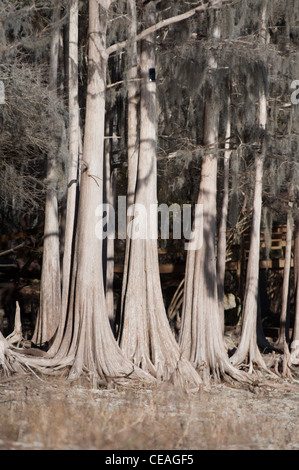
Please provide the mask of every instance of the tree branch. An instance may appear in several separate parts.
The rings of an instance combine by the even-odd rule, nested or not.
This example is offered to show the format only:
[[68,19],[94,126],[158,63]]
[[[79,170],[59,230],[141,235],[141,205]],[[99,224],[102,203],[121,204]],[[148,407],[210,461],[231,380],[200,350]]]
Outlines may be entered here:
[[[232,0],[210,0],[208,3],[198,6],[182,14],[172,17],[163,20],[139,33],[133,40],[137,42],[143,39],[147,36],[165,27],[185,20],[191,17],[208,9],[212,9],[221,8],[223,4],[232,3]],[[126,40],[112,45],[107,48],[106,52],[108,56],[113,53],[121,49],[125,48],[132,39],[132,38]]]
[[4,256],[6,256],[12,253],[14,253],[20,249],[25,246],[25,242],[22,242],[22,243],[15,247],[7,250],[0,253],[0,258]]

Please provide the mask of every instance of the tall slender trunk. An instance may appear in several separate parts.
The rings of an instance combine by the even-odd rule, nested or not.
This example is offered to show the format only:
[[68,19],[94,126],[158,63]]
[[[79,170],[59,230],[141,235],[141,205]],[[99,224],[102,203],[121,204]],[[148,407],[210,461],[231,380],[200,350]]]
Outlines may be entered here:
[[[160,281],[157,240],[149,237],[155,231],[157,221],[155,217],[150,217],[152,204],[157,204],[156,120],[156,82],[149,77],[149,69],[155,70],[155,37],[153,33],[143,41],[140,64],[141,72],[140,131],[140,142],[136,188],[134,192],[135,210],[132,214],[133,219],[128,228],[131,239],[126,268],[127,272],[123,287],[123,301],[119,337],[119,341],[122,349],[132,362],[154,375],[160,380],[171,380],[181,382],[185,388],[197,388],[200,384],[199,376],[188,361],[182,357],[169,325],[164,305]],[[155,2],[151,2],[144,6],[144,25],[154,24],[156,20]],[[137,211],[144,210],[146,215],[146,232],[143,236],[135,237],[138,226]],[[132,192],[134,189],[134,172],[132,176]],[[134,164],[129,167],[134,171]],[[132,142],[134,147],[134,138],[132,134]],[[141,214],[139,212],[139,223]]]
[[227,114],[225,150],[224,155],[224,174],[223,179],[224,181],[222,207],[219,228],[217,251],[217,275],[218,297],[219,312],[223,333],[225,320],[224,317],[224,286],[225,276],[226,254],[226,238],[229,195],[229,172],[231,152],[230,148],[231,126],[230,94],[228,95],[227,104]]
[[[76,230],[76,236],[70,290],[70,296],[66,330],[63,337],[62,352],[74,354],[76,358],[73,368],[73,375],[80,374],[84,365],[86,353],[85,348],[88,352],[88,368],[96,371],[97,367],[93,362],[96,353],[95,346],[97,342],[92,340],[93,335],[97,339],[98,330],[102,330],[98,323],[100,318],[106,318],[107,322],[103,322],[103,327],[108,321],[106,314],[102,264],[102,241],[95,236],[96,209],[103,201],[103,155],[104,149],[105,95],[106,74],[107,58],[105,54],[105,45],[106,13],[99,14],[98,0],[89,0],[89,40],[88,63],[88,79],[83,154],[84,169],[81,178]],[[90,337],[92,325],[94,329],[94,334]]]
[[78,190],[78,176],[79,142],[80,138],[79,119],[78,81],[78,0],[72,0],[70,7],[69,27],[68,66],[68,96],[69,118],[69,151],[68,178],[66,202],[66,214],[64,238],[64,244],[62,274],[62,288],[61,311],[61,317],[55,338],[50,350],[51,354],[55,354],[61,342],[64,332],[64,328],[68,307],[71,269],[72,265],[76,210]]
[[[127,144],[128,148],[127,152],[128,162],[127,200],[127,214],[129,208],[135,203],[135,199],[137,180],[139,153],[139,137],[138,114],[138,107],[140,91],[140,86],[138,82],[138,58],[137,43],[134,41],[130,43],[128,53],[128,78],[129,84],[127,101],[128,100]],[[129,264],[131,240],[127,229],[126,238],[126,242],[122,288],[121,309],[123,312]],[[132,39],[137,35],[137,21],[136,0],[127,0],[127,6],[131,19],[129,35]],[[132,220],[132,216],[127,216],[127,228]]]
[[[181,351],[191,362],[197,370],[205,383],[209,383],[211,374],[216,380],[227,374],[242,381],[242,376],[230,363],[227,356],[219,313],[218,302],[216,264],[216,238],[217,184],[217,151],[219,116],[219,105],[217,101],[217,93],[214,92],[213,85],[207,84],[206,89],[204,128],[204,144],[207,150],[201,165],[201,178],[199,194],[197,203],[203,207],[203,221],[201,229],[203,230],[203,241],[202,246],[195,250],[188,251],[186,268],[184,298],[182,316],[182,324],[180,332],[179,343]],[[193,233],[198,240],[200,235],[199,230]],[[215,70],[209,72],[218,73],[214,63]]]
[[[232,364],[236,365],[242,363],[249,354],[250,367],[254,362],[262,367],[266,367],[258,347],[257,338],[258,291],[259,277],[260,251],[260,231],[262,207],[263,173],[265,160],[267,152],[267,137],[266,133],[267,121],[267,85],[261,77],[261,83],[259,91],[259,99],[258,120],[260,132],[260,149],[255,155],[255,180],[252,223],[249,255],[247,267],[245,292],[244,297],[242,317],[242,329],[240,342],[236,351],[231,358]],[[264,0],[261,19],[260,38],[261,45],[267,44],[267,18],[268,0]]]
[[64,335],[56,359],[66,357],[72,364],[69,376],[71,379],[76,378],[86,371],[92,375],[95,381],[103,381],[111,379],[121,380],[128,377],[149,380],[151,379],[144,372],[135,368],[130,361],[125,358],[116,341],[111,328],[106,310],[106,303],[104,287],[102,262],[103,252],[102,240],[96,234],[96,216],[98,207],[102,207],[103,199],[103,182],[106,74],[107,64],[106,41],[107,18],[110,1],[100,0],[89,0],[89,41],[88,64],[88,77],[83,157],[85,168],[81,176],[76,235],[70,290],[70,297]]
[[[106,300],[106,307],[110,325],[115,333],[114,297],[114,290],[113,286],[114,282],[114,239],[111,237],[107,237],[104,241],[104,280]],[[114,179],[111,162],[111,157],[113,149],[113,121],[107,119],[106,126],[106,135],[109,136],[105,143],[104,173],[104,180],[105,184],[104,189],[104,203],[113,208],[115,207],[114,184]]]
[[[127,138],[128,146],[128,178],[127,201],[127,205],[129,206],[135,202],[135,196],[137,180],[139,145],[138,112],[138,108],[140,89],[138,78],[138,55],[137,44],[134,40],[130,45],[128,53],[128,78],[129,82],[128,95],[128,134]],[[128,0],[128,8],[131,18],[131,25],[129,34],[132,39],[137,36],[137,21],[136,0]]]
[[264,161],[266,156],[267,149],[266,136],[265,136],[267,117],[267,104],[265,88],[260,91],[259,106],[259,123],[262,134],[261,150],[260,153],[256,153],[255,160],[255,181],[252,224],[249,255],[247,267],[245,293],[244,298],[242,318],[242,328],[241,339],[237,349],[230,361],[235,365],[244,361],[249,353],[250,361],[258,364],[264,366],[264,362],[258,348],[257,341],[257,319],[258,297],[259,266],[260,256],[260,233],[262,202],[263,174]]
[[282,301],[280,317],[280,326],[279,335],[276,343],[277,347],[284,346],[285,342],[289,343],[289,330],[288,315],[289,293],[289,286],[291,263],[292,242],[293,226],[293,219],[292,214],[288,211],[287,218],[287,226],[286,239],[285,256],[283,276],[282,297]]
[[[40,289],[40,307],[32,339],[32,342],[38,345],[44,345],[50,343],[53,339],[58,326],[61,309],[61,284],[60,261],[59,236],[58,202],[57,195],[57,164],[56,155],[49,154],[47,160],[47,184],[48,186],[46,194],[45,211],[44,234],[42,269]],[[57,79],[60,30],[58,24],[60,16],[60,1],[56,0],[54,8],[53,17],[54,32],[51,43],[50,58],[49,88],[55,97],[57,88]]]
[[71,263],[73,252],[74,233],[76,208],[78,188],[78,175],[79,143],[80,136],[79,125],[80,127],[78,92],[79,94],[78,83],[78,0],[72,0],[70,8],[69,31],[69,55],[68,62],[69,76],[68,80],[69,110],[69,150],[70,158],[68,170],[68,186],[67,195],[66,218],[65,240],[63,262],[63,277],[62,282],[63,286],[62,297],[62,312],[67,311],[67,306],[69,287],[69,283],[71,271]]
[[294,364],[299,364],[299,358],[298,360],[299,352],[299,218],[298,215],[295,221],[294,248],[294,279],[295,287],[294,285],[295,299],[294,326],[293,325],[292,341],[290,346],[291,354],[290,361]]

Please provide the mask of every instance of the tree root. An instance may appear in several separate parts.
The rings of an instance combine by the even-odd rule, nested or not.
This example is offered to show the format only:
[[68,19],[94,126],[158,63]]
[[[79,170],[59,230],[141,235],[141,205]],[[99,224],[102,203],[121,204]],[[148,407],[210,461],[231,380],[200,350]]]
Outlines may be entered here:
[[289,347],[286,341],[282,344],[283,352],[278,356],[274,351],[271,355],[265,356],[265,362],[269,370],[273,369],[274,373],[278,378],[294,380],[294,375],[298,374],[298,371],[295,366],[299,365],[299,361],[297,357],[299,354],[299,350],[297,350],[290,352]]
[[257,387],[260,391],[263,388],[269,388],[288,391],[299,391],[299,382],[295,379],[294,374],[297,372],[290,362],[290,354],[287,346],[286,348],[285,346],[283,358],[280,354],[278,358],[274,351],[271,355],[264,355],[262,363],[253,361],[252,360],[247,364],[244,363],[239,365],[240,368],[247,368],[248,372],[245,374],[251,377],[251,385],[249,389],[255,393],[257,392]]
[[16,311],[15,316],[14,329],[12,333],[6,337],[6,340],[10,345],[17,344],[17,348],[19,346],[24,339],[22,333],[22,327],[21,318],[20,307],[19,302],[16,302]]
[[13,351],[11,349],[8,343],[0,332],[0,375],[4,375],[6,377],[11,375],[15,373],[22,374],[26,372],[26,366],[23,361],[19,359],[17,354]]

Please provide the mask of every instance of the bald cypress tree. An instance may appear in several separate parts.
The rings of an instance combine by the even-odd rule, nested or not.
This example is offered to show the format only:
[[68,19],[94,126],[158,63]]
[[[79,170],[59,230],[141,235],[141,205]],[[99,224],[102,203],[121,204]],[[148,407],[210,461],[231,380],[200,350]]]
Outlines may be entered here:
[[[263,172],[266,160],[267,138],[274,139],[266,130],[267,59],[275,57],[273,49],[261,46],[254,36],[259,20],[255,2],[238,3],[224,10],[225,1],[208,2],[184,12],[181,3],[173,2],[173,15],[161,12],[161,21],[157,18],[154,1],[138,2],[139,10],[133,0],[126,2],[131,27],[125,40],[118,42],[115,35],[111,45],[106,46],[108,14],[117,11],[116,4],[107,0],[89,0],[88,73],[83,157],[80,168],[80,186],[78,207],[73,204],[68,204],[70,236],[65,255],[61,316],[54,345],[43,358],[25,358],[29,366],[50,373],[67,368],[72,379],[87,371],[98,382],[131,378],[156,382],[152,377],[182,383],[186,388],[197,389],[202,382],[209,383],[211,376],[217,380],[230,377],[240,380],[248,380],[232,364],[239,365],[248,360],[263,365],[257,346],[256,330],[257,308],[257,291]],[[160,87],[167,82],[171,92],[160,103],[160,115],[168,124],[167,145],[178,155],[191,148],[189,159],[196,153],[197,158],[191,180],[201,182],[196,188],[197,203],[203,206],[203,247],[188,251],[187,258],[185,295],[179,345],[175,341],[168,324],[159,276],[159,263],[156,240],[136,238],[138,215],[136,205],[128,220],[129,233],[126,251],[118,345],[111,331],[107,314],[103,268],[104,261],[103,242],[95,235],[96,214],[103,201],[106,77],[108,56],[125,49],[129,51],[126,90],[121,93],[128,98],[128,202],[142,205],[149,214],[151,204],[157,203],[157,148],[164,146],[163,139],[159,139],[156,102],[157,82],[150,80],[149,69],[156,69],[156,53],[161,50],[167,37],[172,37],[165,51],[165,65],[159,60],[159,69],[172,71],[161,76]],[[223,78],[230,63],[232,89],[230,95],[232,116],[230,124],[235,157],[240,156],[239,167],[248,171],[241,178],[244,201],[251,201],[251,191],[254,187],[254,207],[252,223],[252,239],[244,304],[242,337],[236,354],[229,360],[224,343],[222,312],[224,245],[218,252],[222,271],[217,272],[217,241],[218,159],[229,149],[221,147],[226,127],[222,121],[227,98]],[[0,359],[6,373],[24,369],[25,363],[17,352],[12,350],[0,335]],[[76,84],[71,99],[76,111],[73,116],[70,108],[70,124],[74,132],[71,146],[75,172],[69,184],[76,178],[78,149],[78,110],[76,96],[78,71],[74,54],[74,71]],[[171,25],[182,21],[182,37],[176,37]],[[269,34],[263,21],[259,36],[267,41]],[[271,6],[280,17],[282,3],[277,0]],[[250,185],[250,170],[254,166],[254,186]],[[182,55],[175,57],[181,40]],[[137,106],[140,83],[140,116]],[[157,48],[157,32],[161,28],[164,34],[158,36],[159,43]],[[245,74],[239,64],[247,64]],[[194,233],[195,238],[200,240],[201,233]],[[141,75],[137,75],[139,59]],[[145,15],[138,18],[137,11]],[[117,22],[111,20],[112,29]],[[192,140],[186,130],[191,130]],[[70,4],[76,9],[76,1]]]
[[[198,371],[205,383],[209,383],[211,376],[217,380],[226,376],[230,376],[239,380],[243,380],[242,376],[230,363],[226,351],[223,335],[223,327],[219,313],[216,265],[217,188],[218,149],[220,108],[218,86],[218,63],[211,54],[208,58],[208,71],[205,86],[205,96],[203,144],[206,150],[202,159],[200,184],[197,202],[203,209],[202,223],[194,234],[198,242],[194,249],[189,250],[187,254],[184,297],[182,316],[182,325],[180,333],[179,342],[182,353],[187,357]],[[219,39],[219,32],[217,27],[210,32],[215,41]],[[202,244],[199,242],[202,234]]]
[[[126,273],[122,297],[122,315],[119,336],[120,345],[126,356],[130,358],[134,364],[149,372],[160,380],[171,380],[181,383],[187,388],[195,388],[199,386],[200,380],[192,366],[180,353],[179,348],[172,334],[166,314],[162,293],[159,274],[159,264],[156,238],[151,239],[151,235],[155,233],[155,221],[151,215],[151,206],[157,203],[156,123],[156,81],[151,79],[149,72],[155,69],[155,39],[154,34],[147,36],[142,42],[140,64],[141,73],[140,126],[138,163],[134,195],[135,210],[141,207],[145,209],[147,216],[147,220],[142,220],[146,231],[145,235],[135,238],[136,224],[138,219],[135,212],[133,220],[130,225],[131,229],[129,233],[129,252],[126,261]],[[156,24],[156,13],[154,1],[143,7],[143,21],[146,27]],[[130,165],[131,175],[134,184],[135,167]]]
[[103,203],[103,175],[106,73],[107,61],[105,37],[106,37],[107,19],[110,2],[90,0],[89,5],[89,34],[88,81],[83,156],[85,168],[81,176],[77,226],[76,231],[74,259],[71,274],[70,297],[64,335],[59,349],[55,357],[71,358],[72,364],[70,378],[76,378],[86,369],[95,376],[95,380],[103,380],[107,377],[112,378],[124,378],[135,373],[132,364],[124,357],[115,340],[109,323],[106,307],[102,266],[102,240],[97,238],[95,231],[95,216],[97,207]]
[[[58,167],[56,154],[49,154],[47,158],[47,187],[45,207],[44,242],[40,294],[40,305],[32,341],[37,345],[44,346],[53,341],[58,325],[59,321],[61,302],[60,254],[59,241],[59,223],[57,187],[57,183],[58,179],[57,175]],[[56,96],[57,90],[57,81],[60,31],[59,25],[61,4],[59,0],[56,0],[54,5],[53,16],[54,31],[51,43],[50,53],[49,74],[49,88]]]

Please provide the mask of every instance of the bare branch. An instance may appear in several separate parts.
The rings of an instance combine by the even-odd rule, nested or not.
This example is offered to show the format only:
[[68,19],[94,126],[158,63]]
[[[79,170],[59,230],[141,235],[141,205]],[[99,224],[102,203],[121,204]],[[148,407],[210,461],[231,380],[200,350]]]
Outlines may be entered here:
[[[232,0],[212,0],[205,4],[201,5],[194,8],[182,14],[172,17],[163,20],[152,26],[147,28],[136,36],[133,40],[137,42],[143,39],[149,35],[163,28],[168,26],[185,20],[191,17],[208,9],[212,9],[221,8],[225,4],[232,3]],[[112,45],[107,48],[106,52],[108,56],[113,53],[121,49],[125,48],[128,44],[130,40],[126,40]],[[129,39],[132,41],[132,38]]]
[[7,250],[0,253],[0,257],[6,256],[10,254],[14,253],[18,250],[25,246],[25,242],[22,243],[15,247]]

